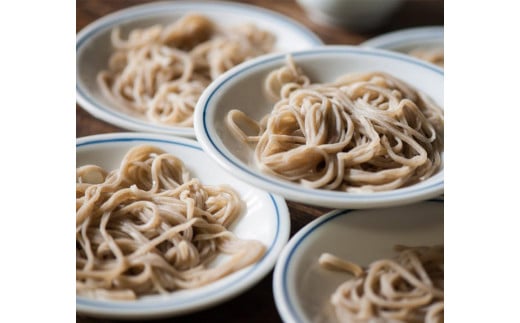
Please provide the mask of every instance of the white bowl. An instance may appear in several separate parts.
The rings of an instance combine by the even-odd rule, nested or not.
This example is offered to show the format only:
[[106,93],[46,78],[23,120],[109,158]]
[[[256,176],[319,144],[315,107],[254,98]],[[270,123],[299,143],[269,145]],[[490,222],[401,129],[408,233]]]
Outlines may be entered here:
[[317,261],[322,253],[327,252],[365,266],[376,260],[395,256],[393,246],[397,244],[413,246],[443,244],[444,236],[444,204],[442,200],[438,200],[385,209],[367,210],[337,210],[321,217],[308,224],[293,236],[282,252],[276,265],[273,277],[273,292],[277,309],[285,323],[302,322],[337,322],[329,298],[339,285],[349,278],[349,274],[322,269]]
[[444,48],[444,26],[427,26],[425,27],[417,27],[399,30],[383,34],[370,39],[360,44],[360,46],[390,50],[403,53],[407,53],[414,49],[421,47],[422,48]]
[[194,137],[193,128],[163,125],[150,122],[144,117],[130,114],[114,106],[102,93],[96,82],[96,76],[98,72],[106,68],[111,51],[110,32],[115,26],[120,26],[123,32],[134,28],[150,26],[154,24],[169,24],[187,14],[195,12],[206,16],[221,26],[232,26],[244,23],[251,23],[276,35],[275,51],[282,52],[298,49],[304,49],[323,44],[321,40],[305,27],[285,16],[256,6],[227,2],[218,2],[173,1],[169,2],[159,2],[131,7],[105,16],[97,20],[80,31],[76,38],[76,94],[78,104],[94,116],[107,122],[129,130],[172,134],[182,136]]
[[[440,171],[430,178],[417,184],[385,192],[363,193],[352,193],[306,188],[261,172],[255,164],[253,157],[253,151],[232,137],[224,122],[227,112],[232,109],[240,109],[257,121],[272,110],[272,105],[262,92],[264,78],[272,70],[285,64],[286,54],[273,54],[252,60],[227,72],[206,89],[199,100],[195,113],[194,124],[197,138],[203,148],[216,162],[230,173],[256,186],[283,196],[287,199],[313,205],[335,208],[367,208],[400,205],[435,197],[443,193],[444,181],[443,165]],[[294,60],[314,82],[329,82],[346,73],[360,71],[382,71],[392,74],[430,96],[439,105],[443,106],[443,70],[432,65],[402,54],[382,50],[362,48],[351,46],[325,46],[292,53]]]
[[388,20],[392,14],[396,12],[401,5],[403,0],[307,0],[297,0],[298,4],[303,7],[310,19],[321,24],[335,25],[357,30],[358,31],[365,31],[374,29],[380,26]]
[[98,300],[76,295],[76,312],[92,316],[125,319],[152,318],[178,315],[200,310],[225,301],[245,291],[266,276],[273,268],[277,258],[289,238],[290,228],[290,219],[287,205],[281,197],[268,193],[232,177],[218,167],[208,167],[208,158],[196,141],[168,135],[139,133],[114,133],[78,138],[76,144],[76,166],[88,164],[100,165],[108,170],[118,168],[123,157],[130,148],[140,144],[154,145],[180,158],[186,165],[193,177],[199,178],[202,183],[212,185],[227,184],[236,190],[246,205],[243,212],[232,225],[231,229],[239,238],[260,240],[266,247],[266,253],[258,262],[200,288],[176,291],[166,295],[145,296],[133,301]]

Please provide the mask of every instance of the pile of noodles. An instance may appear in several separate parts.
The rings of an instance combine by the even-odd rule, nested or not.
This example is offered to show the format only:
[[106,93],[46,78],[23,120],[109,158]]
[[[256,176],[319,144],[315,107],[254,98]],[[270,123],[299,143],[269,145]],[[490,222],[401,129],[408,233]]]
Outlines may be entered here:
[[408,52],[408,54],[415,57],[436,65],[440,67],[444,67],[444,51],[443,47],[418,47]]
[[176,22],[166,26],[156,25],[148,28],[131,30],[126,40],[121,39],[119,27],[112,30],[111,41],[114,51],[109,60],[108,69],[98,73],[97,80],[103,94],[119,107],[143,116],[156,123],[186,127],[193,126],[193,112],[198,98],[211,81],[229,69],[248,59],[270,52],[274,47],[275,36],[251,24],[247,24],[225,29],[219,27],[206,17],[198,14],[188,14]]
[[293,61],[289,55],[286,65],[271,72],[265,80],[265,91],[276,102],[271,112],[259,121],[252,119],[239,109],[231,109],[226,116],[227,127],[237,139],[255,145],[255,162],[262,171],[286,180],[296,182],[306,187],[353,192],[368,192],[389,190],[410,185],[425,180],[437,172],[441,166],[441,154],[443,150],[443,110],[422,93],[389,74],[378,72],[345,75],[330,83],[313,83]]
[[331,296],[331,301],[338,321],[347,323],[380,322],[440,323],[444,321],[444,251],[443,246],[424,247],[411,247],[397,246],[399,253],[396,259],[383,259],[372,262],[366,270],[354,263],[348,262],[330,254],[322,254],[319,260],[320,264],[326,268],[337,270],[343,270],[351,273],[356,277],[342,283]]
[[[238,196],[231,188],[224,186],[207,186],[192,178],[181,160],[153,146],[143,145],[128,150],[118,169],[108,172],[96,165],[88,165],[77,168],[76,201],[77,214],[76,223],[76,284],[77,294],[95,298],[124,299],[134,299],[143,295],[162,293],[202,286],[258,261],[265,252],[265,247],[258,241],[238,239],[228,228],[240,213],[242,203]],[[220,254],[230,255],[215,265],[210,263]]]

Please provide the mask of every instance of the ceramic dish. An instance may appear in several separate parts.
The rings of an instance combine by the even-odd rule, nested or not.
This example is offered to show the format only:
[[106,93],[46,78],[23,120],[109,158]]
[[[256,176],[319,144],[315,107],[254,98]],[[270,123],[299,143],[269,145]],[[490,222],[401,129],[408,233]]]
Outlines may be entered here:
[[183,160],[193,176],[199,178],[204,184],[228,184],[237,191],[246,205],[246,209],[230,228],[239,238],[260,240],[267,248],[266,254],[256,264],[252,265],[205,286],[195,289],[177,291],[165,296],[147,296],[134,301],[120,301],[98,300],[76,296],[76,312],[95,316],[117,318],[148,318],[181,314],[196,311],[224,301],[246,290],[265,276],[273,267],[278,256],[289,237],[290,223],[288,210],[285,201],[276,195],[270,194],[229,176],[221,169],[214,167],[208,167],[207,157],[196,141],[166,135],[137,133],[118,133],[78,138],[76,145],[76,158],[78,166],[93,163],[108,169],[117,169],[124,154],[132,147],[139,144],[150,144],[159,147]]
[[306,28],[292,20],[280,14],[250,5],[227,2],[208,2],[176,1],[174,2],[160,2],[136,6],[113,13],[99,19],[86,27],[77,34],[76,41],[76,94],[79,105],[96,117],[110,123],[129,130],[171,134],[183,136],[194,137],[193,128],[170,126],[153,123],[138,115],[131,115],[113,105],[103,95],[96,82],[96,74],[107,67],[108,58],[111,54],[110,33],[115,26],[121,26],[123,34],[128,30],[139,27],[147,27],[157,23],[165,25],[171,23],[189,13],[195,12],[206,16],[220,26],[233,26],[244,23],[251,23],[276,35],[275,51],[283,52],[290,50],[308,48],[322,44],[321,40],[314,34]]
[[297,0],[297,2],[305,11],[311,20],[319,24],[333,26],[339,26],[359,32],[372,30],[380,26],[388,20],[401,6],[403,0],[368,1],[350,0]]
[[421,47],[422,48],[444,48],[444,28],[441,26],[429,26],[425,27],[418,27],[394,31],[372,38],[359,45],[365,47],[377,48],[395,51],[405,53],[407,53],[414,49]]
[[[363,193],[352,193],[306,188],[295,183],[283,180],[261,172],[255,163],[252,148],[246,146],[233,137],[225,125],[225,117],[229,110],[238,108],[257,121],[272,110],[272,104],[262,92],[264,79],[269,72],[284,65],[286,60],[286,54],[273,54],[250,61],[229,71],[206,89],[199,100],[195,113],[194,125],[197,138],[204,150],[220,165],[234,175],[256,186],[281,195],[290,200],[332,208],[368,208],[400,205],[436,197],[443,193],[444,179],[443,168],[432,177],[418,184],[385,192]],[[346,73],[360,71],[384,71],[407,82],[428,95],[442,106],[443,102],[443,70],[434,66],[405,55],[388,51],[348,46],[325,46],[318,48],[292,53],[294,60],[314,82],[329,82]]]
[[320,267],[317,260],[324,251],[365,266],[378,259],[391,257],[395,255],[392,248],[396,243],[413,246],[443,244],[443,200],[422,202],[405,206],[384,209],[364,210],[342,210],[334,211],[311,222],[293,236],[283,251],[276,265],[273,278],[273,290],[276,306],[284,322],[336,322],[335,316],[329,301],[331,295],[341,283],[352,277],[345,273],[327,270]]

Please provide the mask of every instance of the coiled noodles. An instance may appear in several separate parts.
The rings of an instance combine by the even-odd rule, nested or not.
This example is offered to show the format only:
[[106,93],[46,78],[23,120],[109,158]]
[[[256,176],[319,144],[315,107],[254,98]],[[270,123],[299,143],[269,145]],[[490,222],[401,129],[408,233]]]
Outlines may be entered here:
[[415,247],[395,246],[399,253],[396,259],[383,259],[372,262],[366,270],[357,265],[338,258],[330,254],[322,254],[319,260],[320,264],[326,268],[337,270],[343,270],[351,273],[356,277],[342,283],[333,294],[330,300],[334,308],[336,316],[339,322],[352,323],[373,322],[440,323],[444,321],[444,251],[443,246],[424,247]]
[[369,192],[389,190],[410,185],[425,180],[437,172],[441,166],[441,154],[443,150],[443,110],[422,93],[389,74],[379,72],[344,75],[332,83],[313,83],[289,56],[286,65],[271,72],[265,80],[265,91],[275,102],[272,111],[261,120],[254,120],[238,109],[231,109],[226,116],[226,125],[234,137],[245,143],[252,143],[255,147],[255,160],[258,167],[264,172],[286,180],[296,182],[306,187],[353,192]]
[[108,69],[98,73],[97,81],[105,96],[119,107],[138,115],[144,116],[149,120],[157,123],[190,128],[193,124],[193,112],[199,96],[212,80],[229,69],[249,59],[271,51],[275,40],[274,35],[251,24],[242,25],[231,28],[220,28],[206,17],[198,14],[189,14],[167,26],[156,25],[148,28],[131,30],[127,40],[121,39],[119,27],[112,30],[111,43],[115,50],[109,60]]
[[[77,294],[95,298],[132,299],[145,295],[171,292],[176,290],[193,288],[207,284],[258,261],[265,252],[265,247],[258,241],[240,239],[227,229],[240,213],[242,203],[237,194],[231,188],[224,186],[209,186],[192,177],[180,159],[153,146],[143,145],[132,148],[126,153],[118,169],[108,172],[96,165],[87,165],[77,168],[76,201],[77,214],[76,223],[76,284]],[[215,265],[208,266],[221,253],[229,256]]]
[[415,57],[436,65],[440,67],[444,67],[444,47],[430,47],[432,48],[424,47],[420,47],[412,50],[408,52],[408,54]]

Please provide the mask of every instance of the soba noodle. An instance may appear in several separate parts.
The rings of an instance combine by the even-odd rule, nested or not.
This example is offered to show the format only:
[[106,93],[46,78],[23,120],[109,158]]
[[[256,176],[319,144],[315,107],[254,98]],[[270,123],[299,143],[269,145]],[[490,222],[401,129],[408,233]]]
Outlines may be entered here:
[[[76,201],[77,208],[76,249],[76,284],[77,294],[95,298],[124,299],[134,299],[143,295],[162,293],[202,286],[258,261],[265,252],[264,244],[253,240],[240,240],[228,228],[240,213],[242,203],[238,196],[231,188],[224,186],[207,186],[192,177],[180,159],[153,146],[142,145],[133,148],[124,156],[119,169],[108,172],[96,165],[88,165],[77,168]],[[219,254],[228,254],[226,258],[216,264],[210,264]]]
[[415,57],[431,63],[436,65],[440,67],[444,67],[444,51],[442,47],[435,47],[429,48],[423,47],[419,47],[408,52],[408,54]]
[[313,83],[293,61],[289,55],[286,65],[271,72],[264,81],[267,95],[276,101],[271,113],[258,122],[237,109],[230,110],[225,118],[229,131],[240,141],[255,144],[255,160],[258,167],[263,171],[283,179],[299,183],[306,187],[352,192],[389,190],[413,184],[427,179],[440,169],[443,146],[443,110],[423,94],[393,76],[381,72],[344,75],[332,83]]
[[334,308],[336,316],[339,322],[357,323],[366,322],[414,322],[439,323],[444,321],[444,261],[443,246],[425,247],[411,247],[397,246],[396,250],[400,252],[396,259],[383,259],[372,262],[365,271],[358,265],[350,263],[329,254],[322,254],[319,260],[321,266],[328,268],[350,272],[356,277],[341,284],[332,295],[330,300]]
[[108,69],[98,73],[97,81],[105,96],[119,107],[146,117],[156,123],[187,127],[193,126],[193,112],[198,98],[211,81],[232,67],[246,60],[271,51],[275,40],[273,35],[251,24],[247,24],[225,29],[217,27],[214,23],[204,16],[196,14],[190,14],[165,27],[157,25],[143,29],[135,29],[130,32],[127,40],[121,39],[119,27],[112,30],[111,41],[115,51],[110,57]]

